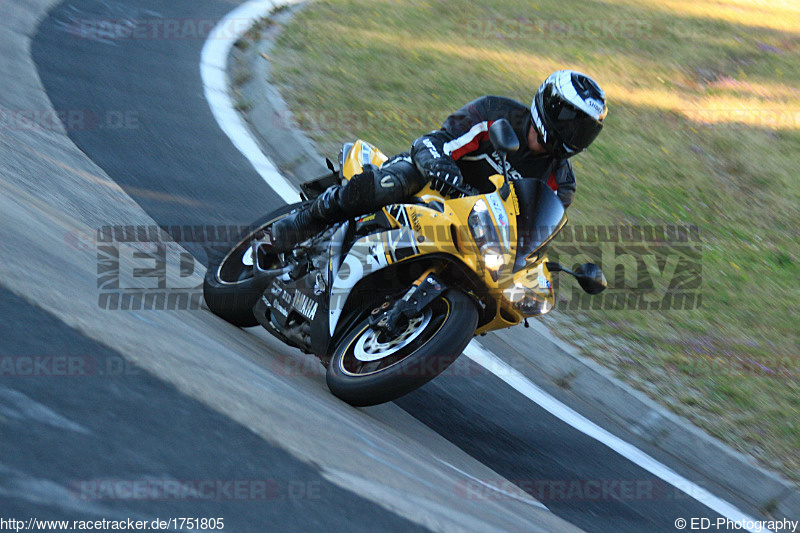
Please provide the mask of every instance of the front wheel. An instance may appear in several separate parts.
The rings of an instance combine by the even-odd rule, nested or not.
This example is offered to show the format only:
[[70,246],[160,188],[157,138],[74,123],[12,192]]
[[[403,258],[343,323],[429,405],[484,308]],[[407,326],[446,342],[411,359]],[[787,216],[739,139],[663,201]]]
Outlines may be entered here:
[[437,298],[417,316],[409,320],[405,330],[393,339],[384,339],[370,327],[366,319],[354,327],[337,347],[329,364],[326,377],[328,387],[334,395],[354,406],[370,406],[393,400],[418,388],[446,369],[461,353],[472,338],[478,321],[478,311],[473,301],[461,291],[450,290]]

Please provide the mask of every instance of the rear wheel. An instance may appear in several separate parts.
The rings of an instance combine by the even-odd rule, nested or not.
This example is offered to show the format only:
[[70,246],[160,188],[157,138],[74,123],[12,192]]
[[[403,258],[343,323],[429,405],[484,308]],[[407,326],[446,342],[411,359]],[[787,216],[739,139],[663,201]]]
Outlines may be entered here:
[[[214,314],[239,327],[249,327],[259,325],[251,310],[260,297],[266,287],[264,281],[255,279],[252,252],[250,244],[254,239],[258,239],[271,224],[304,204],[296,203],[278,209],[251,224],[252,230],[229,251],[213,251],[209,253],[209,264],[204,281],[203,291],[206,304]],[[259,265],[266,269],[282,267],[279,254],[266,254],[258,259]]]
[[393,400],[418,388],[446,369],[461,353],[472,338],[478,321],[478,311],[472,300],[460,291],[450,290],[437,298],[418,315],[410,319],[399,335],[391,339],[386,339],[370,327],[366,319],[355,326],[338,346],[331,359],[326,376],[328,387],[334,395],[354,406],[365,406],[378,404]]

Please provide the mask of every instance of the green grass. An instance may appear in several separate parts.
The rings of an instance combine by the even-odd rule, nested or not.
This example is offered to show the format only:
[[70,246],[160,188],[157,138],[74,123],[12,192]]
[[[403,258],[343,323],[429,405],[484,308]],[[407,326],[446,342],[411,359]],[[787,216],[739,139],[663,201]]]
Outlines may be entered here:
[[[604,132],[590,150],[574,159],[579,187],[570,215],[571,225],[695,224],[702,234],[703,305],[700,309],[668,312],[629,310],[554,314],[546,318],[561,337],[582,339],[583,351],[716,436],[800,481],[800,319],[800,247],[798,243],[800,184],[800,9],[788,1],[706,0],[633,1],[541,0],[533,9],[528,1],[500,0],[482,8],[465,2],[340,1],[315,1],[297,15],[282,34],[273,56],[274,75],[296,116],[327,155],[335,155],[342,142],[358,137],[372,141],[389,154],[408,149],[413,138],[439,127],[448,114],[479,95],[500,94],[528,103],[540,81],[552,71],[570,67],[591,74],[606,89],[610,110]],[[558,32],[558,21],[600,21],[603,38],[597,38],[596,26],[572,29],[572,39]],[[510,22],[505,38],[497,38],[498,22],[522,18],[537,20],[544,34]]]

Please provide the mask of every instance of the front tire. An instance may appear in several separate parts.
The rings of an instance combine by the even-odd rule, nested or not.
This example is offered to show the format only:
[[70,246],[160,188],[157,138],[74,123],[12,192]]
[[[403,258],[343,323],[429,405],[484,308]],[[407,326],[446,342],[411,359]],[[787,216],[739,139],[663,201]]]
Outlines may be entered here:
[[353,406],[370,406],[394,400],[418,388],[446,369],[461,353],[472,338],[478,321],[478,311],[473,301],[461,291],[449,290],[431,303],[422,314],[410,320],[408,330],[392,341],[381,342],[369,325],[366,319],[355,326],[336,348],[326,374],[327,385],[334,395]]
[[253,268],[245,265],[242,259],[255,235],[262,231],[279,219],[305,204],[297,203],[281,207],[251,224],[251,229],[230,251],[209,251],[209,263],[204,281],[203,290],[206,303],[213,313],[234,325],[241,327],[251,327],[259,324],[253,314],[252,309],[264,291],[263,282],[257,282],[253,276]]

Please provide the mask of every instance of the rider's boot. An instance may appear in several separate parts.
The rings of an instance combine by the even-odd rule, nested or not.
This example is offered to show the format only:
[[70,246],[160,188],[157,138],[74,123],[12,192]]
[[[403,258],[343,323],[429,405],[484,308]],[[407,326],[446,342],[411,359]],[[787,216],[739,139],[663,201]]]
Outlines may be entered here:
[[341,206],[340,194],[342,186],[338,185],[329,188],[309,204],[298,211],[277,221],[272,225],[271,230],[273,249],[280,252],[291,250],[296,244],[304,241],[323,231],[328,226],[334,223],[343,221],[348,218]]
[[328,225],[361,215],[373,212],[387,205],[400,202],[423,187],[424,181],[407,154],[398,154],[383,164],[380,169],[371,165],[365,165],[362,172],[343,184],[330,187],[305,208],[274,223],[271,230],[273,246],[276,251],[288,251],[296,245],[323,231]]

